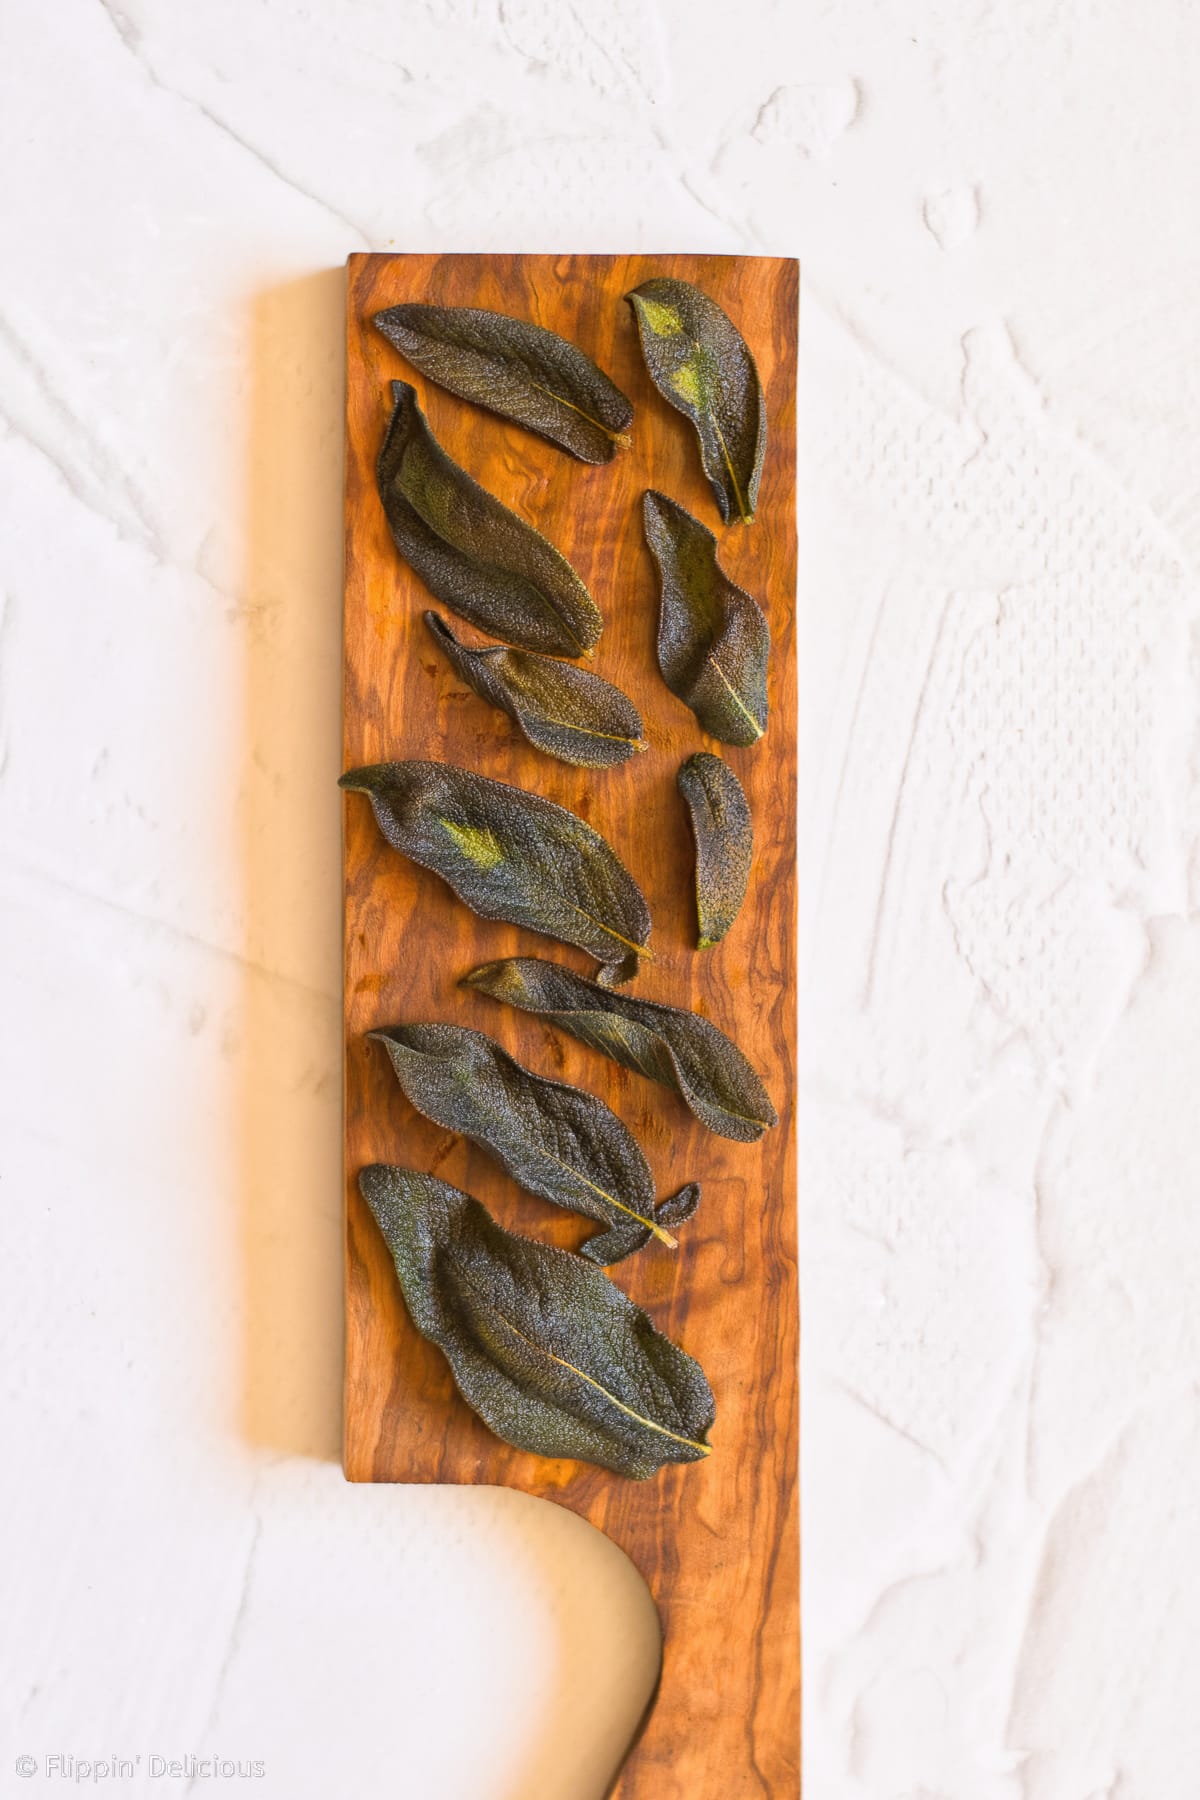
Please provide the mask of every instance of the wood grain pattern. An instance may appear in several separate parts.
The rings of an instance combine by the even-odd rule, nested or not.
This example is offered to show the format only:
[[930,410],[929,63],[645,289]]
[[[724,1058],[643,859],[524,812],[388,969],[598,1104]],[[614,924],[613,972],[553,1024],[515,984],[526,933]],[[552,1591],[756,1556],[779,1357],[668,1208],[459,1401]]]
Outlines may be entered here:
[[[798,269],[794,261],[710,256],[608,257],[373,255],[349,259],[345,607],[345,767],[413,756],[442,758],[539,792],[577,811],[608,838],[648,895],[655,958],[630,991],[702,1011],[735,1037],[762,1073],[782,1117],[757,1146],[711,1136],[674,1096],[560,1034],[455,984],[478,961],[518,953],[545,955],[591,973],[589,959],[539,937],[477,919],[440,882],[385,847],[363,795],[347,795],[345,814],[347,1302],[345,1470],[351,1480],[505,1484],[574,1508],[624,1548],[647,1579],[664,1623],[664,1661],[658,1696],[614,1791],[624,1800],[789,1800],[799,1793],[796,1192],[793,1110],[795,1054],[795,373]],[[389,1160],[433,1172],[479,1196],[505,1225],[571,1248],[592,1228],[520,1191],[484,1154],[421,1119],[403,1098],[382,1051],[362,1039],[376,1025],[432,1019],[486,1030],[529,1067],[602,1095],[636,1133],[664,1194],[694,1177],[704,1195],[674,1254],[654,1244],[614,1272],[620,1285],[705,1367],[718,1403],[711,1458],[634,1483],[577,1463],[540,1460],[496,1440],[458,1398],[442,1356],[412,1331],[386,1249],[354,1185],[364,1163]],[[651,749],[620,768],[585,772],[547,759],[454,677],[421,623],[429,595],[394,551],[375,490],[374,465],[396,375],[413,381],[437,438],[476,478],[544,532],[579,570],[607,621],[593,667],[627,691],[643,715]],[[413,372],[369,323],[374,310],[406,300],[487,306],[554,328],[590,353],[635,403],[633,446],[608,466],[586,467],[539,438],[455,399]],[[661,682],[654,659],[657,583],[641,534],[640,497],[650,484],[678,499],[717,533],[723,567],[765,607],[772,633],[769,735],[748,751],[714,744]],[[625,292],[653,275],[683,276],[717,299],[743,328],[766,386],[769,440],[756,525],[720,525],[690,427],[658,397],[644,369]],[[753,810],[757,846],[747,900],[735,927],[716,950],[696,953],[689,828],[675,781],[680,763],[698,747],[719,751],[739,774]]]

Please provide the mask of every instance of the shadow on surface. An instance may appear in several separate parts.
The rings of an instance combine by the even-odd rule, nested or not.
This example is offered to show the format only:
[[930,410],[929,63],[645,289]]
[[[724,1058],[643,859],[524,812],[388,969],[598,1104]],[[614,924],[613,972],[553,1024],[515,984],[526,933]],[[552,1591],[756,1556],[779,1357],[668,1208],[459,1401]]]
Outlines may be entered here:
[[552,1678],[539,1693],[535,1731],[503,1800],[607,1800],[643,1724],[658,1683],[662,1652],[661,1622],[648,1586],[628,1555],[602,1532],[572,1512],[549,1501],[494,1488],[486,1491],[495,1515],[512,1531],[527,1533],[532,1548],[528,1580],[553,1631]]
[[332,1459],[340,1455],[342,1347],[340,824],[341,518],[344,279],[341,270],[328,270],[268,290],[253,298],[250,325],[245,606],[246,724],[239,804],[245,878],[247,968],[244,1013],[246,1086],[241,1098],[243,1187],[242,1230],[246,1315],[243,1434],[259,1447]]
[[[238,807],[245,876],[244,1091],[240,1098],[243,1198],[241,1220],[246,1309],[242,1435],[258,1448],[330,1461],[340,1460],[343,1359],[341,848],[342,497],[344,276],[332,269],[267,290],[252,300],[245,585],[246,729]],[[388,1734],[400,1723],[410,1740],[409,1757],[437,1768],[465,1757],[463,1779],[500,1800],[604,1800],[656,1688],[662,1635],[650,1591],[630,1559],[602,1533],[558,1505],[491,1487],[469,1489],[344,1489],[336,1530],[328,1513],[291,1508],[272,1526],[258,1560],[268,1562],[270,1543],[316,1531],[312,1554],[333,1582],[318,1680],[304,1712],[320,1744],[335,1744],[378,1677],[391,1635],[419,1622],[423,1582],[394,1568],[423,1540],[418,1565],[444,1565],[426,1632],[459,1637],[459,1675],[438,1657],[423,1699],[410,1642],[393,1652],[408,1704],[388,1700]],[[230,1688],[230,1705],[254,1701],[280,1679],[280,1656],[301,1658],[290,1678],[303,1690],[319,1576],[298,1596],[290,1560],[273,1596],[261,1572],[262,1640],[271,1647],[262,1671],[248,1667]],[[445,1683],[473,1676],[484,1683],[471,1743],[446,1747]],[[294,1638],[284,1622],[302,1597]],[[506,1706],[521,1712],[524,1729],[503,1718]],[[353,1692],[343,1691],[347,1675],[362,1664]],[[359,1565],[378,1558],[373,1584]]]

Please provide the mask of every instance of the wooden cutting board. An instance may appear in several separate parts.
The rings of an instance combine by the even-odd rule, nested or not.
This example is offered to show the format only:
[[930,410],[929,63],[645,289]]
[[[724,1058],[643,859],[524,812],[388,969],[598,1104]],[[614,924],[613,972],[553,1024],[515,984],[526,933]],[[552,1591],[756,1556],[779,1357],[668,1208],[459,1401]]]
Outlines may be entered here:
[[[657,1601],[665,1636],[660,1690],[613,1791],[623,1800],[790,1800],[799,1793],[799,1682],[797,1432],[798,1330],[795,1151],[795,386],[798,268],[792,260],[712,256],[353,255],[348,266],[344,766],[415,757],[442,759],[538,792],[576,811],[608,839],[647,893],[655,958],[630,991],[704,1013],[734,1037],[763,1075],[781,1120],[756,1146],[710,1135],[674,1095],[520,1013],[455,984],[477,962],[515,954],[541,954],[593,973],[588,958],[518,929],[477,919],[440,880],[386,848],[362,794],[345,797],[346,1472],[350,1480],[503,1484],[568,1505],[610,1536],[637,1564]],[[485,1154],[421,1119],[402,1096],[383,1052],[362,1038],[374,1026],[439,1020],[487,1031],[530,1068],[600,1094],[628,1124],[647,1153],[662,1195],[696,1178],[704,1197],[675,1254],[654,1243],[613,1271],[616,1282],[704,1366],[717,1400],[710,1458],[635,1483],[579,1463],[538,1459],[496,1439],[457,1396],[445,1360],[411,1328],[387,1250],[355,1186],[362,1165],[383,1160],[434,1173],[479,1197],[504,1225],[572,1249],[595,1228],[519,1190]],[[607,620],[593,666],[639,706],[651,748],[621,768],[585,772],[544,757],[454,676],[421,622],[431,597],[392,547],[373,476],[395,376],[413,381],[437,439],[474,477],[548,536],[578,570]],[[500,310],[556,330],[586,350],[634,402],[633,446],[605,467],[585,466],[547,442],[445,393],[411,369],[369,322],[380,307],[412,300]],[[649,485],[677,499],[716,532],[723,568],[765,608],[772,632],[769,734],[749,751],[715,744],[661,682],[654,657],[658,587],[641,531],[640,501]],[[756,524],[722,526],[701,469],[694,431],[651,386],[625,293],[655,274],[688,278],[719,302],[746,335],[765,384],[769,437]],[[757,842],[748,899],[729,937],[713,951],[696,952],[690,835],[674,779],[682,760],[700,747],[725,755],[748,791]]]

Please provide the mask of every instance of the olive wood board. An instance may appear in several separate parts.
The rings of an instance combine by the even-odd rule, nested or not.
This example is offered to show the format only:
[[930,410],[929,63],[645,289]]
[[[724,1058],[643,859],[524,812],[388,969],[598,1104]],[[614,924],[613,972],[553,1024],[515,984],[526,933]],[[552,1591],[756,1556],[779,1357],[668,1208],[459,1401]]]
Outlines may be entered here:
[[[369,254],[349,258],[345,504],[344,767],[413,757],[441,759],[537,792],[577,812],[608,839],[648,896],[654,957],[626,992],[703,1012],[735,1039],[764,1077],[781,1122],[751,1146],[710,1135],[676,1096],[536,1020],[456,984],[475,964],[512,954],[537,954],[594,974],[582,953],[471,913],[440,880],[386,847],[362,793],[344,797],[346,1273],[345,1474],[353,1481],[500,1484],[571,1507],[624,1549],[644,1576],[659,1610],[665,1642],[659,1688],[611,1792],[622,1800],[789,1800],[799,1794],[798,1318],[795,1145],[795,390],[799,266],[790,259],[706,255],[620,256]],[[419,1117],[401,1092],[382,1049],[363,1040],[373,1026],[438,1020],[486,1031],[530,1068],[600,1095],[632,1129],[653,1167],[660,1196],[695,1178],[704,1194],[674,1253],[654,1242],[610,1273],[705,1370],[717,1399],[710,1457],[635,1482],[577,1462],[539,1459],[497,1440],[458,1397],[445,1359],[411,1327],[389,1255],[355,1183],[362,1165],[389,1161],[437,1175],[483,1200],[503,1225],[572,1249],[596,1227],[522,1192],[485,1153]],[[606,620],[592,668],[624,689],[642,714],[649,748],[618,768],[579,770],[536,752],[507,717],[464,688],[428,635],[422,613],[436,603],[394,549],[375,487],[375,466],[395,378],[412,381],[437,439],[481,484],[541,530],[579,571]],[[590,354],[634,403],[633,443],[605,466],[586,466],[546,441],[442,390],[413,370],[370,323],[376,310],[405,301],[490,308],[554,329]],[[679,501],[716,533],[722,568],[764,607],[772,633],[767,736],[750,750],[716,744],[664,685],[656,666],[657,580],[641,527],[641,495],[651,485]],[[653,389],[625,294],[654,275],[687,278],[724,307],[748,340],[765,386],[768,442],[755,523],[723,525],[702,471],[694,428]],[[720,946],[697,952],[691,837],[675,776],[684,759],[701,747],[724,755],[743,783],[754,815],[755,853],[747,901]],[[466,642],[482,635],[447,613]]]

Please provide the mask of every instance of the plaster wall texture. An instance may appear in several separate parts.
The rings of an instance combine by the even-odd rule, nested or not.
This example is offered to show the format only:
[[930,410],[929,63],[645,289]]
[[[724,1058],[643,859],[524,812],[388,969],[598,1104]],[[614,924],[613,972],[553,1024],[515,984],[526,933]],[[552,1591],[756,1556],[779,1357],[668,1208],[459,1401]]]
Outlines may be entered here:
[[[121,1793],[179,1795],[232,1785],[289,1800],[596,1800],[654,1675],[654,1620],[625,1559],[567,1514],[502,1492],[347,1488],[336,1463],[340,1370],[338,729],[341,262],[358,249],[738,250],[801,256],[801,1185],[807,1800],[1195,1800],[1200,1762],[1200,1217],[1195,1032],[1200,1009],[1198,676],[1200,15],[1186,0],[793,4],[535,0],[154,5],[148,0],[7,4],[0,68],[5,273],[0,291],[0,863],[2,1246],[0,1792],[59,1793],[48,1756],[141,1758]],[[263,1761],[245,1785],[152,1770],[189,1754]]]

